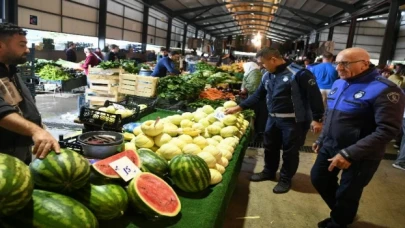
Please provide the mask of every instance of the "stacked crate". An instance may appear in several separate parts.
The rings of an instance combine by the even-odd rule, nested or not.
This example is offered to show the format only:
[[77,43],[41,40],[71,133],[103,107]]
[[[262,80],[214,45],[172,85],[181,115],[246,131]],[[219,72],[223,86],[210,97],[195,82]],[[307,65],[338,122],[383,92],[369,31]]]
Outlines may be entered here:
[[119,93],[122,94],[137,96],[144,97],[154,97],[156,96],[157,88],[158,78],[149,76],[141,76],[133,74],[127,74],[121,73],[119,79]]
[[90,106],[103,106],[106,100],[114,102],[122,102],[126,97],[118,92],[119,80],[121,70],[120,68],[112,69],[108,69],[104,70],[100,68],[89,68],[88,78],[89,88],[86,88],[86,100],[89,101]]

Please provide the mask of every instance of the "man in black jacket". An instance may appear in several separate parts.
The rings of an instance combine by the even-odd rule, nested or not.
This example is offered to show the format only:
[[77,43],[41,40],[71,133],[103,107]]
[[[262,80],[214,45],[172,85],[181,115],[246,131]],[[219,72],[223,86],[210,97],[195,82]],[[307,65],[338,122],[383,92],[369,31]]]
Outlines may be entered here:
[[68,49],[66,51],[67,61],[74,62],[78,61],[77,60],[77,56],[76,53],[74,49],[76,48],[76,45],[73,43],[69,43]]
[[[362,48],[348,48],[339,53],[336,59],[337,70],[340,77],[333,85],[327,99],[327,108],[324,128],[318,139],[313,145],[314,150],[318,155],[311,172],[312,183],[331,210],[330,217],[319,223],[318,228],[343,228],[352,223],[356,215],[363,189],[373,177],[384,155],[386,145],[400,132],[405,103],[405,97],[400,88],[390,81],[382,77],[374,67],[370,66],[370,55]],[[338,174],[342,171],[340,182],[338,184]]]
[[17,69],[15,65],[25,63],[29,50],[27,46],[26,32],[19,27],[8,23],[0,23],[0,153],[8,154],[16,157],[28,164],[30,163],[32,156],[31,149],[34,144],[32,152],[40,158],[44,158],[48,154],[50,150],[60,151],[58,142],[46,131],[41,126],[41,116],[28,89],[22,80],[16,74]]
[[253,108],[261,100],[266,98],[269,115],[264,135],[265,159],[265,166],[263,172],[254,174],[251,178],[251,181],[255,181],[274,180],[278,169],[280,158],[280,149],[283,148],[283,163],[280,173],[280,180],[273,190],[274,193],[287,193],[291,187],[291,180],[297,170],[299,162],[299,149],[304,143],[306,135],[311,125],[313,132],[319,132],[322,128],[322,120],[324,109],[321,95],[315,79],[311,72],[293,63],[285,61],[276,49],[268,48],[264,48],[256,54],[258,61],[262,63],[269,73],[265,74],[259,87],[253,95],[236,107],[226,110],[226,114],[231,114],[247,108]]

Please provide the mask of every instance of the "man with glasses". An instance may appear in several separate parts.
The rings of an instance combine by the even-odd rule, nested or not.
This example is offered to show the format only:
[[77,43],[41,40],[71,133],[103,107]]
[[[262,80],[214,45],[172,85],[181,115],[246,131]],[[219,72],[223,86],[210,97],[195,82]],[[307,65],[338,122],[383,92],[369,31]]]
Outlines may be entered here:
[[[347,225],[352,223],[356,215],[363,189],[373,177],[384,155],[386,145],[399,133],[405,104],[405,97],[400,88],[390,81],[379,75],[378,70],[370,66],[370,57],[366,50],[359,48],[351,48],[341,51],[338,55],[336,61],[336,69],[340,77],[333,85],[327,99],[327,110],[325,114],[324,128],[318,139],[313,145],[313,149],[318,155],[311,172],[312,183],[331,210],[330,217],[318,223],[318,227],[337,228],[347,227]],[[338,184],[338,174],[342,171],[340,182]]]
[[303,145],[310,126],[315,133],[319,132],[322,127],[322,120],[324,109],[320,92],[315,79],[311,72],[293,63],[283,59],[278,50],[271,48],[264,48],[256,54],[258,63],[262,63],[269,73],[264,75],[258,88],[253,95],[252,95],[238,106],[226,110],[225,114],[231,114],[247,108],[253,108],[260,104],[260,100],[266,100],[269,114],[264,134],[265,160],[264,170],[251,176],[250,181],[256,181],[275,180],[280,160],[280,150],[283,149],[283,163],[280,172],[280,179],[277,185],[274,187],[273,192],[277,194],[288,192],[291,187],[291,181],[297,170],[299,163],[299,148]]

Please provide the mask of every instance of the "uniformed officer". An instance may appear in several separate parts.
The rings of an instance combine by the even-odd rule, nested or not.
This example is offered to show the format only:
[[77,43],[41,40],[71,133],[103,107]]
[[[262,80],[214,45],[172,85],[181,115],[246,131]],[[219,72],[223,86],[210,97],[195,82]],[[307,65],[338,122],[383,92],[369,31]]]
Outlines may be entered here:
[[311,125],[314,132],[319,132],[322,128],[322,120],[324,109],[321,95],[315,79],[311,72],[295,64],[285,61],[280,54],[278,50],[270,48],[265,48],[260,51],[256,55],[258,62],[262,63],[269,73],[264,75],[260,85],[256,92],[238,106],[230,109],[226,110],[225,114],[231,114],[247,108],[252,108],[259,103],[260,99],[266,99],[269,113],[264,135],[265,159],[265,165],[264,170],[251,176],[251,181],[275,180],[280,160],[280,149],[283,148],[283,164],[280,173],[280,180],[273,190],[274,193],[284,193],[288,192],[291,186],[291,180],[297,170],[299,162],[299,149],[304,143],[306,135]]
[[[370,66],[370,56],[363,48],[348,48],[339,53],[336,60],[338,74],[341,78],[334,83],[327,99],[327,108],[324,128],[318,140],[314,143],[313,148],[318,155],[311,172],[312,183],[331,210],[330,217],[318,223],[318,227],[337,228],[345,227],[353,222],[357,212],[361,195],[364,187],[368,184],[376,171],[385,152],[386,145],[399,133],[405,104],[405,99],[401,89],[393,83],[379,75],[376,69]],[[343,170],[339,185],[337,175]]]

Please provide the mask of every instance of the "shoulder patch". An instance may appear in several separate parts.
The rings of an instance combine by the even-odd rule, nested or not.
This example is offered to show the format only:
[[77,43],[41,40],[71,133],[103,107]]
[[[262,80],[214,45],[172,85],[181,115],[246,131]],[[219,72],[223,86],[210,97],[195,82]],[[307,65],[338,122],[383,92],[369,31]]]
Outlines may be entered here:
[[377,76],[376,79],[376,81],[378,81],[390,87],[397,87],[397,85],[391,81],[381,76]]
[[387,97],[390,102],[394,104],[398,103],[400,99],[400,94],[397,92],[391,92],[387,94]]

